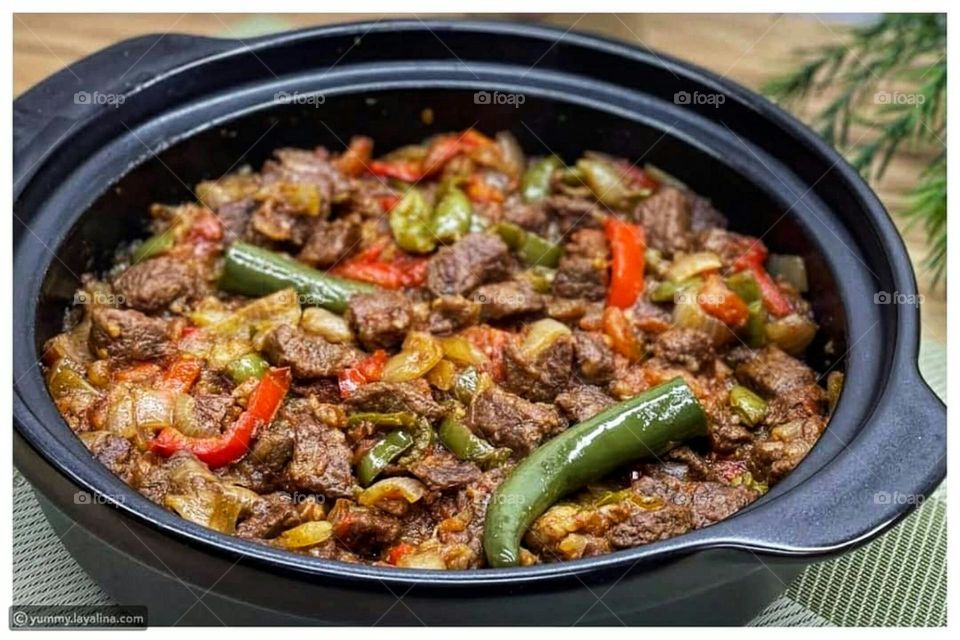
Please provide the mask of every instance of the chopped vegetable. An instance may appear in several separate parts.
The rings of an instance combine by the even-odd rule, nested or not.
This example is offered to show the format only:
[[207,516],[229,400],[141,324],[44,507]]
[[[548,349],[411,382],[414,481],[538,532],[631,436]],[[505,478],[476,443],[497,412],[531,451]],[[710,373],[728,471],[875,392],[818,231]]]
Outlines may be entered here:
[[442,391],[449,391],[455,385],[457,376],[457,369],[455,364],[449,360],[443,359],[427,373],[426,377],[429,383]]
[[240,505],[218,491],[211,489],[200,489],[191,494],[167,494],[164,498],[164,505],[173,510],[183,518],[222,533],[233,534],[236,528],[236,524],[240,511]]
[[652,302],[674,302],[678,294],[689,291],[696,291],[700,289],[703,284],[703,279],[698,277],[694,277],[680,282],[663,281],[650,291],[649,297]]
[[748,304],[762,299],[762,294],[756,280],[750,271],[741,271],[730,276],[725,279],[726,286]]
[[288,288],[294,288],[303,299],[303,304],[323,307],[338,313],[345,311],[349,298],[356,293],[374,293],[377,289],[366,283],[348,280],[323,273],[283,255],[244,242],[236,242],[226,249],[223,269],[219,284],[220,288],[231,292],[252,296],[261,296]]
[[583,179],[597,200],[604,205],[612,209],[626,209],[633,201],[650,194],[648,189],[632,189],[627,183],[623,171],[614,164],[600,159],[582,158],[575,164]]
[[403,500],[410,504],[417,502],[426,494],[426,489],[420,481],[407,477],[393,477],[378,481],[366,489],[358,496],[357,501],[363,506],[374,506],[384,500]]
[[806,293],[808,290],[808,281],[806,269],[804,261],[802,257],[795,255],[781,255],[771,254],[767,261],[767,270],[772,276],[779,277],[789,283],[800,293]]
[[429,253],[435,249],[437,240],[432,229],[432,212],[429,204],[421,192],[412,187],[391,210],[389,220],[392,233],[395,241],[400,248],[413,253]]
[[730,405],[744,423],[750,426],[755,426],[766,416],[767,408],[767,403],[761,397],[742,385],[736,385],[731,390],[729,394],[729,401]]
[[511,249],[515,250],[522,261],[529,265],[540,265],[550,268],[555,268],[558,264],[563,251],[561,246],[533,233],[527,231],[512,223],[506,222],[501,222],[494,225],[494,230]]
[[529,325],[526,335],[520,347],[521,354],[530,361],[534,361],[558,339],[562,337],[571,335],[571,330],[564,324],[551,318],[545,318],[536,321]]
[[766,324],[767,326],[767,312],[761,300],[757,300],[748,304],[748,319],[743,331],[744,339],[749,347],[756,348],[762,347],[767,341]]
[[451,243],[456,241],[469,232],[471,225],[473,210],[472,204],[465,194],[458,188],[452,187],[445,191],[435,208],[432,222],[433,234],[440,242]]
[[226,370],[229,375],[235,384],[240,384],[251,378],[260,379],[266,372],[269,368],[269,364],[262,357],[255,353],[248,353],[230,363]]
[[642,360],[645,354],[644,348],[630,321],[618,307],[606,307],[603,313],[602,321],[604,333],[610,338],[612,347],[616,352],[634,362]]
[[389,359],[383,368],[382,379],[388,382],[401,382],[414,380],[423,376],[435,366],[443,357],[444,353],[438,341],[428,333],[420,332],[410,332],[404,341],[401,351]]
[[482,350],[481,350],[465,337],[461,335],[438,338],[444,356],[455,362],[466,365],[482,365],[487,364],[489,360]]
[[753,276],[760,290],[765,307],[773,316],[781,317],[792,313],[792,306],[763,266],[768,254],[766,247],[757,239],[747,251],[735,261],[734,268],[738,271],[748,270]]
[[474,462],[485,468],[490,468],[502,465],[510,456],[512,452],[507,448],[496,448],[486,441],[473,433],[462,421],[462,417],[456,412],[451,412],[445,417],[440,426],[438,433],[440,440],[448,450],[462,460]]
[[348,425],[355,425],[364,422],[369,422],[378,427],[391,427],[395,428],[400,427],[410,429],[416,425],[417,418],[416,414],[406,411],[385,413],[375,412],[356,412],[350,415],[348,419]]
[[721,321],[705,312],[698,300],[699,296],[697,291],[686,290],[677,296],[673,312],[673,321],[676,326],[701,331],[710,337],[712,343],[717,346],[725,344],[734,338],[734,334],[729,327]]
[[749,318],[749,310],[746,303],[726,286],[722,278],[715,274],[711,274],[697,294],[697,299],[701,307],[705,312],[731,327],[738,328],[745,326]]
[[131,255],[131,261],[135,264],[170,251],[176,243],[176,234],[174,229],[170,228],[154,235],[147,239],[134,250]]
[[491,497],[484,525],[484,549],[488,563],[493,567],[516,566],[519,562],[519,542],[529,525],[556,500],[628,462],[658,454],[690,438],[707,435],[707,421],[703,410],[693,393],[682,379],[676,378],[612,407],[569,429],[542,445],[515,467]]
[[817,329],[817,325],[807,318],[794,313],[784,317],[773,320],[767,323],[766,328],[767,339],[789,354],[795,356],[802,355],[815,336]]
[[641,226],[626,223],[608,216],[604,222],[605,233],[612,253],[611,277],[607,300],[607,304],[624,309],[631,307],[643,292],[644,286],[644,270],[646,243],[644,230]]
[[832,413],[834,411],[838,402],[842,391],[844,380],[844,374],[839,371],[831,371],[828,375],[826,381],[826,385],[829,409]]
[[330,539],[333,534],[333,527],[331,523],[326,521],[309,521],[284,531],[272,540],[281,546],[290,549],[302,549],[318,545]]
[[338,374],[339,390],[342,398],[348,397],[361,385],[381,380],[383,369],[387,361],[387,353],[382,350],[378,350],[353,366],[344,369]]
[[309,333],[323,337],[327,341],[333,343],[349,343],[353,341],[354,336],[346,319],[332,312],[320,307],[311,307],[303,310],[300,322],[300,327]]
[[564,164],[557,156],[550,156],[533,162],[523,174],[520,189],[522,198],[526,202],[536,202],[548,196],[550,192],[553,173]]
[[150,443],[150,449],[156,454],[167,457],[180,450],[185,449],[190,451],[211,468],[221,467],[234,461],[246,454],[250,441],[257,429],[270,423],[283,401],[291,382],[291,374],[288,368],[272,369],[265,374],[249,399],[246,411],[222,435],[205,438],[190,437],[171,427],[164,428]]
[[668,279],[673,282],[678,282],[685,281],[695,276],[709,272],[718,270],[723,266],[721,260],[715,253],[709,252],[699,252],[695,253],[687,254],[675,259],[668,269],[666,274]]
[[358,464],[356,471],[359,483],[365,487],[369,486],[378,475],[395,459],[414,444],[413,437],[405,431],[398,429],[388,434],[365,453]]
[[[420,286],[426,278],[428,262],[424,257],[412,256],[402,251],[387,251],[387,242],[378,242],[332,268],[329,273],[351,280],[365,282],[389,289]],[[392,253],[392,257],[386,257]]]

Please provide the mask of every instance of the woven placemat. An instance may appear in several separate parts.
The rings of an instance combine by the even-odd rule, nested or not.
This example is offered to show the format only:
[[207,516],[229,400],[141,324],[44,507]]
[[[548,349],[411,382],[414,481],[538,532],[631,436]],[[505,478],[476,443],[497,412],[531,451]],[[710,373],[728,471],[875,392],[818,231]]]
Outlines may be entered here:
[[[946,626],[946,492],[944,484],[911,515],[889,532],[857,551],[840,558],[810,567],[791,585],[787,592],[760,614],[751,624],[757,626]],[[45,519],[29,485],[19,473],[14,470],[13,487],[13,603],[18,604],[112,604],[111,600],[70,556]],[[926,341],[921,346],[921,371],[942,399],[946,395],[946,352],[942,344]]]

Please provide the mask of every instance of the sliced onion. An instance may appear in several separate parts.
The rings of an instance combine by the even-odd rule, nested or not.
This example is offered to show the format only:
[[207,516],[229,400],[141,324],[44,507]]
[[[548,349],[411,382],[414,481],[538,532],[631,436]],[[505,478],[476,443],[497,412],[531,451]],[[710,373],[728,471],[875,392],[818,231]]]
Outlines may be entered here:
[[348,343],[353,341],[353,334],[348,323],[344,318],[325,309],[318,307],[310,307],[303,311],[300,323],[301,328],[308,332],[322,337],[329,342],[336,343]]
[[444,353],[438,341],[429,334],[420,332],[411,332],[405,340],[401,351],[386,362],[381,376],[382,380],[389,382],[401,382],[414,380],[423,376],[443,358]]
[[709,315],[701,308],[696,295],[693,291],[685,291],[677,294],[673,314],[674,324],[680,327],[698,330],[709,336],[714,345],[718,346],[725,344],[734,338],[734,334],[723,322]]
[[451,361],[444,359],[428,372],[427,379],[430,384],[442,391],[448,391],[453,388],[456,382],[458,372],[456,366]]
[[444,570],[448,567],[438,549],[434,548],[419,550],[406,554],[398,560],[396,566],[406,568],[438,570]]
[[674,282],[680,282],[704,272],[720,269],[723,265],[721,260],[717,254],[710,252],[698,252],[696,253],[687,254],[675,259],[671,265],[667,270],[666,274],[668,279]]
[[363,491],[357,499],[360,504],[366,506],[374,506],[383,500],[397,500],[402,499],[411,504],[420,500],[426,493],[424,485],[418,480],[407,477],[391,477],[379,481]]
[[174,409],[176,401],[176,396],[166,390],[137,387],[133,389],[134,417],[137,427],[146,431],[157,430],[174,424]]
[[799,293],[806,293],[808,290],[808,283],[807,274],[804,261],[802,257],[795,255],[781,255],[771,254],[768,258],[766,265],[767,270],[771,275],[781,277],[793,286]]
[[480,366],[486,364],[488,360],[487,356],[476,346],[464,336],[453,336],[439,339],[439,343],[443,351],[445,357],[454,362],[466,365]]
[[529,324],[528,331],[520,348],[521,353],[529,360],[536,360],[538,356],[549,348],[557,339],[571,334],[571,330],[564,324],[551,318],[545,318]]
[[768,322],[766,328],[767,339],[789,354],[796,356],[801,355],[816,335],[817,327],[813,321],[797,314],[793,314]]
[[326,521],[310,521],[283,532],[274,539],[277,543],[286,548],[291,549],[301,549],[317,545],[327,541],[332,537],[332,533],[333,527],[331,523]]
[[200,489],[191,494],[167,494],[164,499],[164,504],[185,519],[229,535],[235,532],[237,519],[240,512],[240,505],[233,500],[213,489]]

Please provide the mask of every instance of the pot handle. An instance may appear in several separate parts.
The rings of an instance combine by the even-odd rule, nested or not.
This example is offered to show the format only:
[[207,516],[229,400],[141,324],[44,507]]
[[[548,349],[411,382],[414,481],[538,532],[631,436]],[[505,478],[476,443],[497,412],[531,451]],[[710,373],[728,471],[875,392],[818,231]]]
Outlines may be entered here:
[[738,530],[733,543],[758,552],[780,555],[807,555],[845,552],[868,542],[907,515],[929,495],[946,475],[946,407],[925,382],[915,367],[902,379],[891,383],[860,435],[822,470],[784,496],[787,500],[773,500],[764,508],[772,510],[766,517],[745,520],[750,523],[745,531]]
[[15,169],[15,185],[21,181],[18,175],[37,162],[43,151],[52,147],[71,132],[76,125],[99,110],[112,108],[119,96],[125,96],[166,72],[183,64],[236,46],[235,41],[179,34],[154,34],[121,41],[78,61],[55,73],[25,92],[14,101],[13,118]]

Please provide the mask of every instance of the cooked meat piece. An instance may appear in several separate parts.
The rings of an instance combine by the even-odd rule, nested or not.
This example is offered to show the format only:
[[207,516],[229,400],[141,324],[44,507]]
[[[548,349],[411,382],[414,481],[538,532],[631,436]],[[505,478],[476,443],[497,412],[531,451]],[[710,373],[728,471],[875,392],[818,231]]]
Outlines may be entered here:
[[235,417],[230,409],[239,409],[233,397],[229,395],[200,394],[196,396],[193,413],[196,424],[197,435],[218,435],[223,425],[227,424],[227,416]]
[[438,335],[449,334],[477,323],[480,316],[480,305],[459,295],[453,296],[440,296],[432,301],[427,322],[429,332]]
[[776,482],[795,467],[807,454],[816,443],[826,425],[826,420],[823,416],[818,415],[796,420],[772,428],[767,436],[756,443],[751,450],[748,465],[755,478],[770,483]]
[[662,307],[640,296],[632,309],[634,324],[637,328],[647,333],[661,333],[669,329],[672,324],[671,314]]
[[608,271],[609,249],[603,232],[595,229],[581,229],[574,232],[565,246],[553,284],[553,293],[559,297],[574,298],[582,298],[593,301],[603,300],[606,295],[609,276]]
[[753,357],[736,368],[736,376],[746,386],[769,397],[778,396],[788,396],[800,389],[816,385],[817,381],[814,372],[802,362],[790,356],[775,346],[768,346]]
[[482,233],[473,233],[466,236],[451,246],[442,248],[430,259],[427,278],[427,287],[435,295],[465,294],[483,283],[500,280],[508,275],[510,263],[509,247],[498,236]]
[[727,220],[724,215],[714,208],[711,202],[707,199],[690,192],[686,192],[687,199],[690,203],[690,230],[695,233],[708,229],[712,227],[723,228],[727,227]]
[[557,221],[560,233],[564,235],[576,229],[583,228],[595,228],[599,226],[598,219],[602,214],[596,203],[591,199],[586,199],[563,195],[552,195],[544,199],[543,203],[549,215]]
[[429,387],[425,385],[421,386],[415,383],[403,383],[375,382],[363,385],[353,392],[347,400],[347,405],[354,410],[386,413],[402,411],[408,411],[428,418],[432,420],[441,418],[445,413],[444,409],[431,397]]
[[458,491],[455,500],[451,502],[437,501],[434,508],[438,520],[450,518],[465,525],[452,527],[438,526],[437,538],[445,545],[459,545],[467,550],[457,568],[477,568],[483,561],[482,536],[486,511],[493,493],[506,476],[505,468],[495,468],[485,472],[477,479]]
[[401,529],[399,519],[378,509],[358,505],[348,500],[338,500],[329,517],[329,521],[333,524],[333,532],[336,540],[356,553],[371,554],[394,542],[398,539]]
[[320,203],[320,215],[324,216],[328,212],[331,203],[345,201],[350,197],[351,181],[339,171],[331,160],[330,154],[326,149],[318,147],[312,150],[285,148],[274,151],[275,160],[269,160],[265,163],[262,171],[263,183],[267,186],[276,183],[290,183],[310,185],[316,188]]
[[360,242],[360,228],[359,221],[351,216],[328,221],[321,220],[314,225],[298,257],[299,260],[317,268],[329,268],[349,256]]
[[682,480],[666,474],[659,474],[655,476],[645,475],[634,482],[631,487],[632,492],[648,498],[659,498],[665,502],[688,508],[691,513],[691,521],[695,529],[703,527],[723,519],[759,497],[758,493],[744,486],[730,486],[723,483]]
[[225,203],[216,208],[216,213],[220,220],[223,233],[223,245],[228,245],[236,241],[248,238],[250,222],[257,204],[250,198],[245,198],[241,200]]
[[545,302],[545,311],[546,315],[563,322],[572,322],[584,317],[588,312],[592,304],[589,300],[574,298],[564,298],[553,296],[547,296]]
[[753,238],[717,228],[710,228],[698,234],[695,241],[696,249],[700,251],[708,251],[718,255],[725,269],[731,268],[738,259],[747,253],[757,240]]
[[542,203],[527,203],[518,202],[505,205],[503,211],[503,219],[533,232],[541,232],[548,222],[548,217],[543,207]]
[[471,295],[472,300],[481,305],[480,317],[485,320],[501,319],[510,316],[537,312],[543,309],[544,304],[542,296],[535,291],[528,282],[510,281],[500,283],[484,285],[476,289]]
[[462,487],[480,477],[480,469],[473,463],[460,460],[444,448],[436,446],[432,451],[411,465],[409,469],[411,473],[423,482],[430,490],[445,490]]
[[304,397],[312,397],[321,403],[339,403],[341,398],[338,381],[332,378],[320,378],[302,382],[294,380],[291,386],[291,391],[294,393]]
[[301,378],[313,378],[335,376],[338,372],[355,363],[362,357],[359,351],[347,346],[330,343],[318,336],[308,335],[287,325],[280,325],[270,332],[264,340],[263,351],[271,363],[277,366],[290,366],[295,376]]
[[550,402],[564,389],[569,385],[573,371],[573,338],[569,336],[561,336],[555,340],[534,359],[527,358],[517,345],[511,343],[506,345],[503,352],[503,378],[501,382],[503,388],[531,400],[541,402]]
[[689,510],[670,504],[657,509],[638,509],[632,512],[628,519],[612,527],[607,533],[606,537],[612,547],[618,549],[628,548],[672,537],[686,532],[693,528],[692,514]]
[[567,425],[552,405],[530,402],[494,385],[477,396],[472,403],[467,415],[467,424],[476,432],[498,446],[505,446],[513,449],[515,454],[525,455],[530,453],[545,437],[559,432]]
[[362,345],[369,350],[395,347],[402,343],[410,327],[413,318],[411,304],[401,293],[389,291],[375,293],[354,295],[349,301],[346,316]]
[[170,339],[170,323],[163,319],[150,317],[133,310],[123,310],[105,307],[95,307],[91,314],[92,323],[89,340],[91,352],[99,358],[110,357],[125,361],[137,361],[157,359],[170,355],[174,349]]
[[614,353],[604,338],[604,334],[593,332],[575,331],[573,335],[574,341],[574,356],[577,377],[584,382],[597,383],[606,383],[613,377],[615,366]]
[[288,402],[276,420],[288,424],[294,435],[292,457],[284,473],[290,488],[335,497],[350,497],[355,487],[351,467],[352,451],[347,445],[343,432],[318,418],[309,401]]
[[257,501],[252,508],[252,514],[237,525],[237,535],[241,537],[259,539],[272,538],[286,530],[301,524],[300,515],[289,494],[279,492],[265,495],[262,500]]
[[261,493],[275,490],[284,484],[283,473],[293,454],[294,444],[294,433],[288,421],[274,420],[264,428],[259,430],[247,455],[229,468],[228,475],[235,483]]
[[691,371],[697,372],[715,356],[712,342],[709,336],[699,330],[677,327],[669,329],[658,336],[652,347],[653,354],[658,357],[668,362],[679,364]]
[[557,395],[555,403],[573,423],[579,423],[590,418],[616,403],[616,400],[605,393],[598,387],[590,385],[580,385],[571,388]]
[[681,251],[688,251],[690,244],[689,232],[691,227],[690,214],[690,204],[684,192],[671,186],[661,186],[656,193],[638,203],[635,215],[645,229],[648,246],[659,250],[669,255]]
[[85,440],[85,442],[96,459],[113,473],[127,483],[132,484],[136,482],[141,455],[139,451],[129,439],[106,431],[96,432],[95,438]]
[[263,202],[259,205],[252,216],[250,228],[256,234],[251,234],[251,239],[259,244],[284,243],[290,243],[296,246],[302,246],[310,235],[314,226],[317,222],[316,218],[292,212],[284,208],[275,200],[271,199]]
[[142,311],[153,312],[165,309],[177,300],[184,300],[192,296],[198,284],[199,275],[191,262],[168,256],[161,256],[134,264],[124,271],[114,282],[114,289],[122,298],[125,305]]

